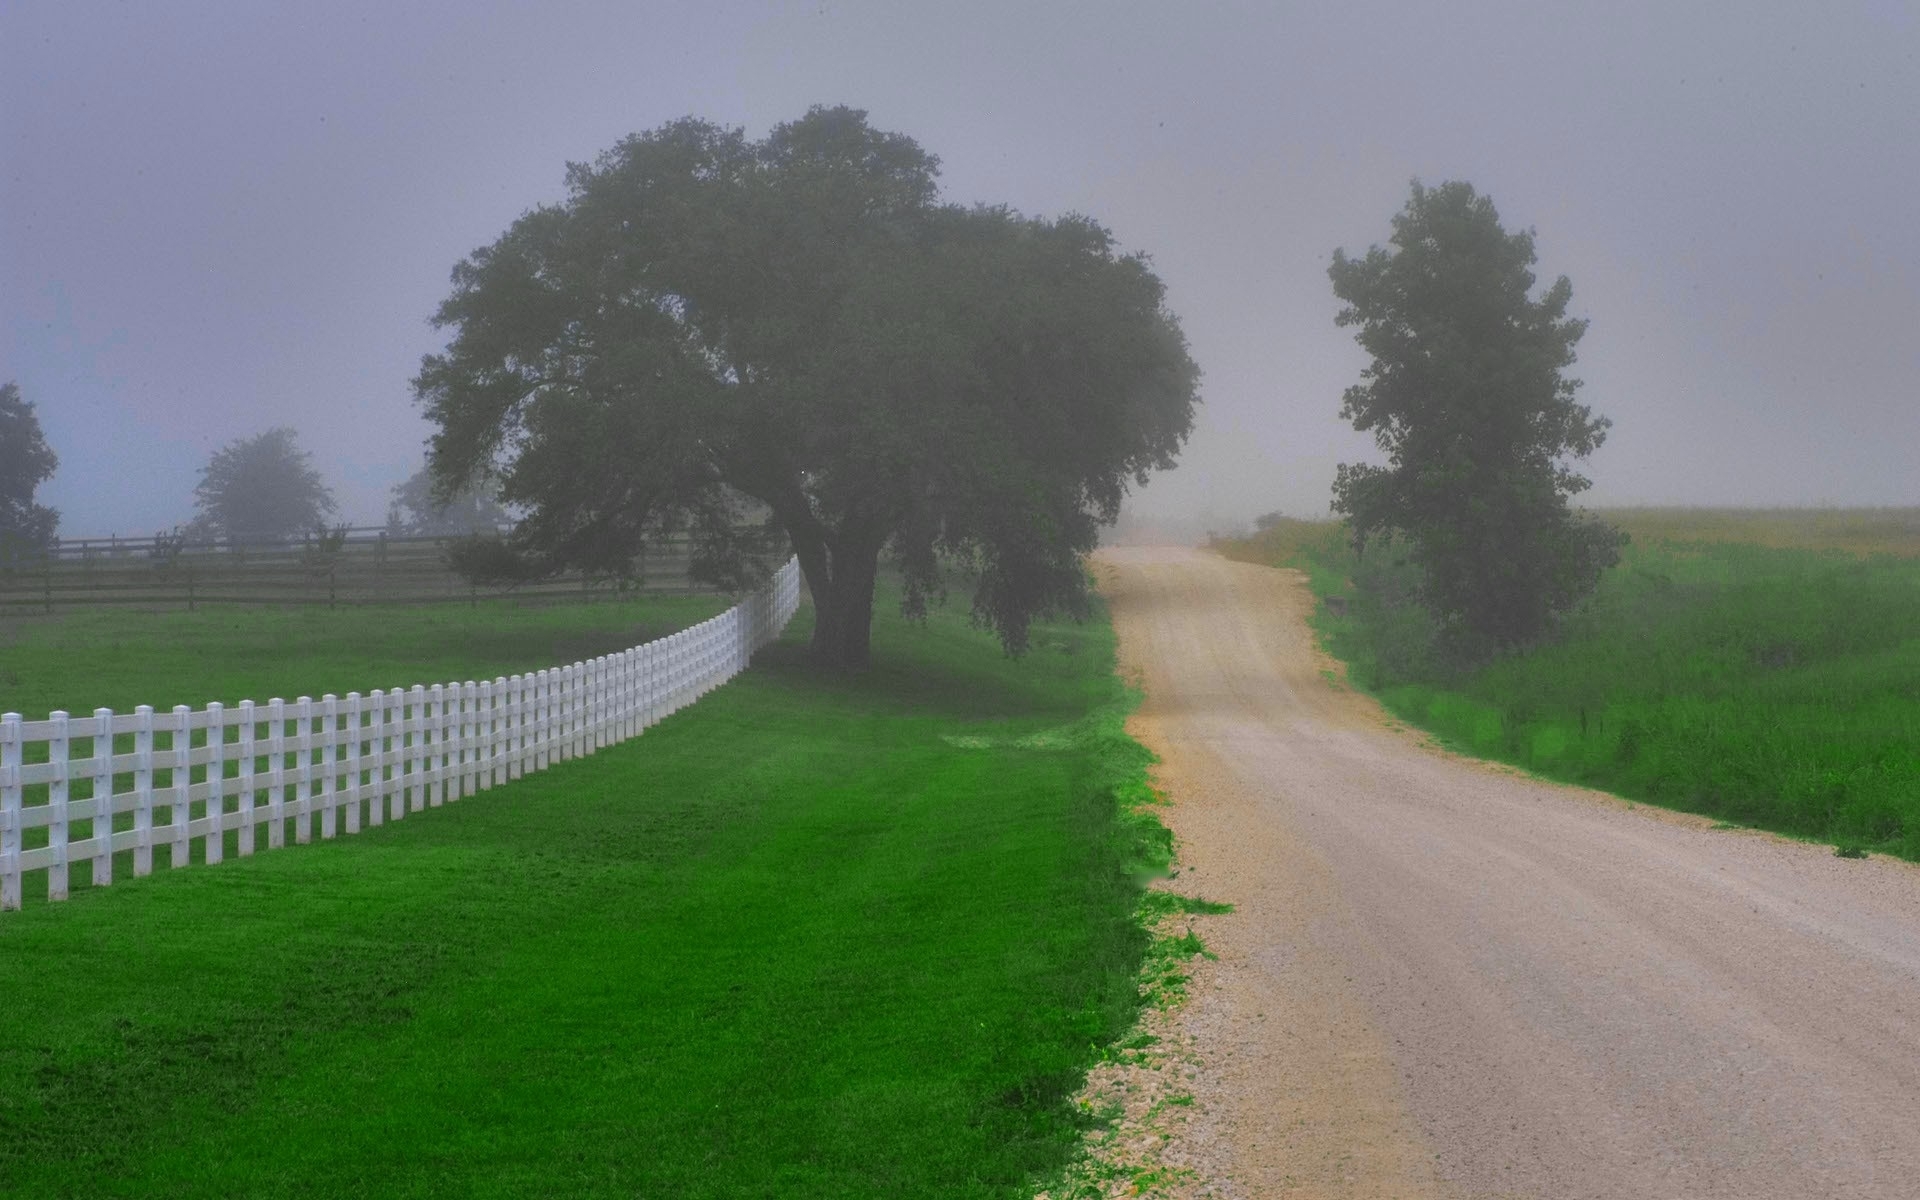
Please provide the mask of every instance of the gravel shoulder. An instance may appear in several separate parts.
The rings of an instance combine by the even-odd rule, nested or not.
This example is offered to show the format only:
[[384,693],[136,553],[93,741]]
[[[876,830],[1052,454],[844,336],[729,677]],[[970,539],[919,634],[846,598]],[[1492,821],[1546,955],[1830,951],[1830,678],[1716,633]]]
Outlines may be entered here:
[[1707,822],[1544,781],[1437,750],[1342,684],[1305,626],[1312,602],[1301,576],[1174,548],[1113,548],[1095,560],[1120,639],[1122,666],[1146,692],[1130,730],[1162,757],[1156,779],[1174,803],[1163,815],[1180,841],[1181,889],[1238,906],[1199,925],[1217,960],[1195,975],[1188,1004],[1169,1017],[1190,1061],[1194,1105],[1165,1152],[1197,1173],[1185,1194],[1242,1197],[1730,1197],[1910,1197],[1920,1193],[1920,869],[1886,859],[1841,860],[1824,847],[1710,828]]

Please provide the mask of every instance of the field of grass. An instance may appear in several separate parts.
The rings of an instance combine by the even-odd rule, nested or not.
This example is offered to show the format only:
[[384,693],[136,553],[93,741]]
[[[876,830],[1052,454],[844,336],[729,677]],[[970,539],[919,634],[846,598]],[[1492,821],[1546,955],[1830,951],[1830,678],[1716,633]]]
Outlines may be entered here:
[[[1166,832],[1129,803],[1145,794],[1145,754],[1119,728],[1128,700],[1112,676],[1112,634],[1104,624],[1036,627],[1034,653],[1013,663],[960,616],[937,613],[924,629],[890,616],[884,599],[876,623],[876,670],[857,680],[816,679],[800,661],[807,615],[745,675],[630,743],[359,836],[79,892],[69,902],[0,915],[0,1194],[67,1196],[1010,1196],[1072,1156],[1086,1119],[1067,1101],[1097,1049],[1130,1025],[1146,936],[1134,916],[1143,874],[1168,855]],[[304,611],[257,618],[248,648],[220,666],[218,638],[178,654],[174,638],[40,630],[13,647],[70,637],[63,661],[7,658],[21,707],[239,696],[492,672],[585,653],[581,609],[545,612],[533,642],[484,646],[486,622],[400,636],[385,650],[346,664],[272,627],[328,617]]]
[[56,708],[79,714],[104,706],[124,712],[144,703],[163,711],[173,706],[335,694],[460,679],[483,679],[559,665],[621,650],[698,623],[730,605],[723,596],[648,596],[605,603],[545,606],[499,601],[439,606],[402,605],[330,610],[323,607],[228,608],[152,613],[92,610],[48,617],[0,618],[0,709],[39,719]]
[[1860,850],[1874,850],[1920,860],[1920,512],[1905,510],[1827,513],[1626,510],[1609,514],[1637,536],[1588,607],[1569,621],[1560,642],[1470,669],[1453,669],[1433,652],[1431,625],[1411,600],[1412,573],[1381,548],[1356,562],[1331,523],[1291,522],[1225,548],[1237,558],[1305,566],[1323,600],[1318,627],[1329,649],[1348,663],[1350,679],[1378,695],[1391,711],[1461,749],[1634,798]]

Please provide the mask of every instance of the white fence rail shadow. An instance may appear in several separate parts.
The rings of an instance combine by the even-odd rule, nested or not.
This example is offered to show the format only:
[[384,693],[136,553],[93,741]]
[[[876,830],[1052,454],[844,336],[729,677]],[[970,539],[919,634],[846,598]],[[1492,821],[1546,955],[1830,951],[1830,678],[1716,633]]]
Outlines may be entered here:
[[699,625],[611,656],[511,677],[298,699],[156,712],[144,704],[128,715],[101,708],[88,717],[54,711],[47,720],[26,721],[17,713],[0,714],[0,910],[20,908],[25,876],[44,870],[48,900],[67,899],[73,863],[89,861],[95,886],[112,883],[115,852],[130,851],[134,877],[152,872],[155,847],[165,847],[170,868],[188,865],[197,838],[206,864],[220,863],[230,830],[242,857],[254,853],[263,824],[267,848],[284,846],[290,824],[296,844],[353,832],[454,800],[638,735],[745,669],[753,652],[778,637],[798,607],[800,582],[797,560],[788,560],[765,589]]

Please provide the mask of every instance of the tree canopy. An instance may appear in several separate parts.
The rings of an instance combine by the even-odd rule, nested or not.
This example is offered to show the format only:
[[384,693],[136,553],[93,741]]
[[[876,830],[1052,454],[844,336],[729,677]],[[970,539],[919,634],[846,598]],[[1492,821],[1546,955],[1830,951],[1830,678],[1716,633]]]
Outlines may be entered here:
[[1572,512],[1568,500],[1590,484],[1568,464],[1599,448],[1611,423],[1575,399],[1581,382],[1566,375],[1587,322],[1566,316],[1573,289],[1563,275],[1536,299],[1532,232],[1506,233],[1490,200],[1462,181],[1426,188],[1415,182],[1407,207],[1394,219],[1390,250],[1377,246],[1355,260],[1336,250],[1329,272],[1336,296],[1346,304],[1336,319],[1373,358],[1358,384],[1345,391],[1342,417],[1373,436],[1388,465],[1344,464],[1338,468],[1333,508],[1346,516],[1357,549],[1378,537],[1403,536],[1422,575],[1422,600],[1447,630],[1484,649],[1518,645],[1542,636],[1555,618],[1589,594],[1625,539],[1615,529]]
[[53,540],[58,523],[58,510],[33,502],[37,486],[51,478],[58,466],[58,458],[47,444],[33,403],[23,399],[16,382],[0,385],[0,553],[43,549]]
[[443,500],[434,496],[432,473],[424,466],[406,480],[393,487],[386,526],[393,533],[432,536],[454,536],[494,532],[511,523],[511,515],[481,486],[468,487]]
[[243,543],[284,541],[321,527],[337,507],[331,492],[310,462],[310,455],[298,447],[296,431],[282,426],[248,438],[238,438],[213,453],[195,489],[196,517],[191,528],[192,534]]
[[453,332],[446,352],[425,359],[415,390],[436,430],[429,459],[443,496],[483,475],[499,479],[502,501],[526,510],[513,543],[547,566],[623,571],[650,535],[689,532],[702,576],[736,586],[757,577],[768,541],[742,522],[756,513],[796,551],[816,606],[814,655],[828,665],[865,663],[878,558],[891,545],[905,568],[909,612],[943,594],[943,563],[963,563],[971,578],[973,613],[1018,652],[1035,615],[1086,610],[1085,554],[1132,484],[1171,464],[1191,427],[1198,375],[1159,281],[1142,257],[1119,252],[1109,232],[1089,218],[1032,219],[998,207],[963,208],[938,201],[935,158],[906,136],[873,129],[859,110],[817,108],[759,140],[691,117],[627,139],[591,164],[569,167],[567,200],[526,214],[498,240],[459,263],[436,323]]

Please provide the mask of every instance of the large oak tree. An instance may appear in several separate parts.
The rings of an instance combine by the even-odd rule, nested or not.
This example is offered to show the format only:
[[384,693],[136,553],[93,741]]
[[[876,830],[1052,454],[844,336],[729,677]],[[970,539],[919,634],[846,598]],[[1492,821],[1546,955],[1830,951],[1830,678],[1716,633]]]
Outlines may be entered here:
[[1373,436],[1388,464],[1341,464],[1332,507],[1346,516],[1357,548],[1378,537],[1403,537],[1422,575],[1421,598],[1463,649],[1484,650],[1523,644],[1543,636],[1555,618],[1591,593],[1604,569],[1617,562],[1622,534],[1572,510],[1568,501],[1590,482],[1570,465],[1600,447],[1611,423],[1577,400],[1580,381],[1567,375],[1587,322],[1567,316],[1572,287],[1564,275],[1535,298],[1533,235],[1504,230],[1491,200],[1462,181],[1427,189],[1416,182],[1406,208],[1394,218],[1390,249],[1376,246],[1357,259],[1336,250],[1330,272],[1336,296],[1347,305],[1337,316],[1372,358],[1361,383],[1345,391],[1342,416]]
[[961,563],[971,579],[973,612],[1017,652],[1035,615],[1086,610],[1085,554],[1132,484],[1171,464],[1191,427],[1198,375],[1159,281],[1142,257],[1120,253],[1107,230],[1086,217],[1034,220],[997,207],[961,208],[938,201],[935,159],[906,136],[873,129],[859,110],[819,108],[757,140],[691,117],[627,139],[592,164],[570,166],[566,201],[525,214],[499,240],[459,263],[436,323],[452,332],[446,352],[426,358],[414,387],[436,429],[428,458],[446,494],[478,478],[498,479],[500,499],[525,511],[513,544],[547,569],[626,570],[650,535],[689,532],[703,576],[738,587],[764,569],[766,543],[743,520],[755,513],[797,553],[817,611],[812,650],[822,664],[857,667],[866,661],[877,564],[890,545],[905,568],[909,612],[942,593],[943,564]]

